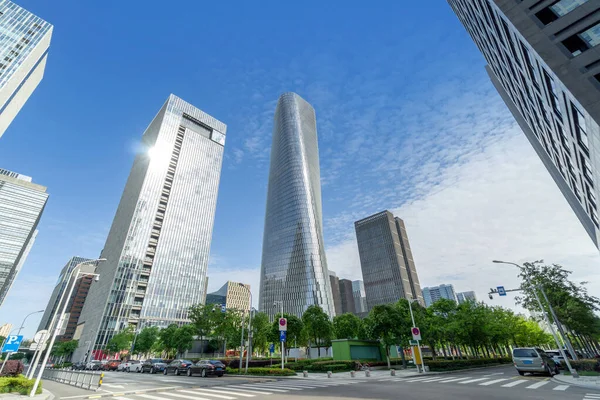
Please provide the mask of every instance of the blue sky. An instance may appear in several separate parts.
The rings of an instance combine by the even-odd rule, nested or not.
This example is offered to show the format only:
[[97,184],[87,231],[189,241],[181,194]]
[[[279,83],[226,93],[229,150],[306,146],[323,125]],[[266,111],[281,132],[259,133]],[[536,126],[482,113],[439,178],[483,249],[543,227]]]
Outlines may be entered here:
[[[352,222],[386,208],[405,219],[422,285],[454,283],[457,290],[475,290],[482,299],[490,286],[517,284],[516,274],[489,263],[495,257],[518,261],[537,259],[565,263],[581,278],[597,283],[598,254],[485,75],[483,58],[445,1],[385,2],[374,3],[346,1],[341,8],[337,2],[247,2],[149,1],[141,2],[59,0],[52,2],[23,0],[18,3],[55,25],[45,78],[0,141],[0,167],[32,176],[35,182],[47,186],[50,197],[35,246],[0,313],[0,322],[17,324],[25,313],[44,308],[59,271],[71,256],[97,257],[103,246],[142,133],[171,92],[229,125],[209,268],[211,290],[218,288],[230,275],[251,284],[257,297],[273,111],[279,94],[295,90],[316,108],[319,137],[325,236],[329,265],[340,277],[361,278]],[[33,316],[25,333],[31,336],[38,324]]]

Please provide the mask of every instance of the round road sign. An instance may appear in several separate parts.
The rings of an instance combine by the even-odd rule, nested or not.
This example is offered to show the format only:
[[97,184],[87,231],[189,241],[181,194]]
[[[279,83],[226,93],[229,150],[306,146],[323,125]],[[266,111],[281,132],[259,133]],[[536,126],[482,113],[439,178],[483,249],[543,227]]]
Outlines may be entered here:
[[420,329],[417,327],[413,327],[412,330],[412,334],[415,336],[419,336],[420,334]]

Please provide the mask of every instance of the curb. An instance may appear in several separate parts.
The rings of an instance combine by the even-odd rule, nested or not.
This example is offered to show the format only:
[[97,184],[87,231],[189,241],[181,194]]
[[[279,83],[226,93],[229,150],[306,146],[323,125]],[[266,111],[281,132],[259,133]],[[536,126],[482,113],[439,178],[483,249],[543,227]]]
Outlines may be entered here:
[[54,400],[55,396],[54,394],[46,389],[42,389],[42,394],[46,394],[46,400]]
[[589,384],[574,382],[570,380],[568,381],[562,380],[558,378],[556,376],[551,379],[552,382],[557,383],[563,385],[567,385],[600,391],[600,385],[594,384]]

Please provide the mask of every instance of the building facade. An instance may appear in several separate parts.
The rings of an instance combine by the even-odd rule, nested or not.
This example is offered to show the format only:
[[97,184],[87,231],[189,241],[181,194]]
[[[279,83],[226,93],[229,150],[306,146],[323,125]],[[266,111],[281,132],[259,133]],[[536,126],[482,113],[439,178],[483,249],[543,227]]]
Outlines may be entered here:
[[52,25],[17,5],[9,0],[0,0],[0,138],[43,78],[53,29]]
[[188,308],[205,300],[206,277],[225,139],[226,125],[174,95],[170,96],[143,134],[141,146],[148,150],[136,156],[101,256],[107,260],[97,265],[100,280],[92,285],[79,319],[81,327],[80,348],[73,354],[76,360],[84,357],[87,342],[93,343],[92,352],[97,352],[118,332],[128,327],[161,326],[188,323]]
[[426,307],[428,307],[437,301],[441,299],[447,299],[452,301],[457,302],[456,294],[454,288],[452,284],[447,285],[443,284],[438,286],[432,287],[426,287],[422,289],[424,299]]
[[357,313],[355,305],[352,281],[347,279],[339,279],[339,289],[342,309],[342,313],[350,313],[355,314]]
[[46,187],[32,183],[32,178],[6,170],[0,169],[0,306],[1,306],[21,269],[37,236],[37,227],[48,198]]
[[368,310],[372,309],[376,305],[394,303],[403,298],[410,298],[415,299],[424,306],[424,302],[404,223],[400,218],[394,217],[392,213],[387,210],[355,222],[355,227]]
[[279,99],[275,113],[271,153],[261,269],[260,298],[259,308],[272,317],[277,309],[274,304],[279,301],[283,302],[284,311],[300,317],[309,305],[318,305],[332,318],[335,314],[323,240],[322,215],[319,157],[315,111],[311,105],[295,93],[285,93]]
[[[38,330],[49,329],[52,316],[56,313],[59,308],[59,300],[65,290],[67,290],[70,275],[76,266],[81,263],[93,260],[76,256],[71,258],[67,264],[62,268],[54,289],[49,300],[39,324]],[[85,264],[81,267],[81,271],[88,272],[94,272],[96,266]]]
[[340,280],[334,271],[329,270],[330,285],[331,287],[335,313],[336,315],[340,315],[343,313],[342,308],[342,302],[340,288]]
[[524,0],[519,2],[504,0],[447,0],[488,62],[486,69],[494,85],[594,243],[598,248],[600,223],[598,207],[600,159],[600,53],[597,46],[600,42],[600,2],[591,0]]
[[0,336],[7,338],[8,336],[12,330],[12,327],[13,325],[9,323],[8,323],[1,326],[0,327]]
[[206,294],[206,304],[225,305],[226,309],[239,310],[244,312],[248,312],[251,306],[249,297],[250,285],[237,282],[227,281],[218,291]]
[[472,301],[476,302],[477,300],[476,296],[474,291],[464,291],[466,292],[461,292],[457,293],[457,300],[459,304],[463,303],[466,301]]
[[353,293],[356,312],[358,314],[362,313],[366,313],[368,310],[366,299],[366,294],[364,284],[364,282],[360,280],[356,280],[352,282]]

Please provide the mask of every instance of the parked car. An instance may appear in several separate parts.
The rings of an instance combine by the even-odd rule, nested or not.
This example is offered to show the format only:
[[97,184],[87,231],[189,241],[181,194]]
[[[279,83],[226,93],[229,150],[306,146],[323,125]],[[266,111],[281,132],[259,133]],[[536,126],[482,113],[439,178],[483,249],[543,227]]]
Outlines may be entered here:
[[541,349],[537,348],[515,348],[513,351],[513,362],[518,374],[523,375],[527,372],[534,373],[543,373],[552,376],[559,373],[558,367],[554,360]]
[[157,372],[163,372],[165,368],[167,365],[164,361],[164,360],[159,358],[155,358],[153,359],[148,359],[142,363],[141,368],[141,373],[148,372],[151,374],[153,374]]
[[103,365],[103,369],[107,371],[116,371],[118,367],[121,363],[121,361],[119,360],[113,359],[115,360],[110,360],[106,363]]
[[98,360],[94,360],[87,363],[85,369],[87,370],[96,371],[101,369],[102,367],[102,362]]
[[548,350],[544,352],[550,357],[551,357],[559,369],[563,368],[562,366],[562,362],[564,362],[564,358],[561,354],[559,350]]
[[201,360],[194,364],[187,369],[187,376],[197,375],[197,374],[203,377],[206,377],[210,375],[215,375],[221,377],[225,374],[226,370],[226,366],[221,361],[215,360]]
[[127,365],[125,371],[129,373],[130,372],[141,372],[142,365],[140,361],[138,360],[129,360],[127,363]]
[[86,366],[86,363],[82,362],[79,362],[72,364],[71,369],[74,370],[85,370]]
[[126,361],[122,361],[117,367],[117,372],[123,372],[125,371],[127,366],[128,366],[128,362]]
[[175,375],[186,374],[189,366],[190,367],[193,363],[189,360],[179,359],[177,359],[168,364],[163,371],[163,374],[166,375],[170,373],[174,373]]

